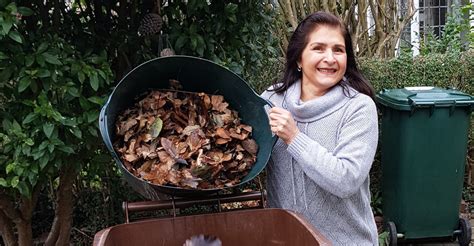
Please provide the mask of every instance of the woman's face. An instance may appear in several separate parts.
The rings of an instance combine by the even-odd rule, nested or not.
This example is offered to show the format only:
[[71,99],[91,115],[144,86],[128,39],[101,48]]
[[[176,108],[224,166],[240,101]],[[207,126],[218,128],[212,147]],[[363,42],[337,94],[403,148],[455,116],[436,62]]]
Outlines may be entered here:
[[302,53],[298,66],[302,68],[302,82],[304,93],[308,93],[314,96],[321,96],[325,94],[327,90],[339,82],[345,74],[347,62],[347,57],[344,38],[340,29],[324,25],[322,25],[314,29],[308,36],[308,42]]

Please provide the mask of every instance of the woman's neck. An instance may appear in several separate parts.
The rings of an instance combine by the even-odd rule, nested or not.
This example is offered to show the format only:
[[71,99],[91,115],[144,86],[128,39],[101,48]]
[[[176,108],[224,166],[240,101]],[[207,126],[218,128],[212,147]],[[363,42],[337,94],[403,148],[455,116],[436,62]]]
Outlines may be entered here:
[[305,102],[322,96],[330,89],[328,88],[324,89],[314,86],[313,84],[301,82],[301,93],[300,97],[301,101]]

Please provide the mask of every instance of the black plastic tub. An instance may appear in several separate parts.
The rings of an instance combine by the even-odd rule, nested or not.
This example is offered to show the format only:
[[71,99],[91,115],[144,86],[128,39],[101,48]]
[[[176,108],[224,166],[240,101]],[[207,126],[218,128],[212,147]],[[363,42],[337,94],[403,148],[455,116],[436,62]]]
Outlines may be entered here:
[[271,133],[265,107],[270,105],[267,101],[258,96],[245,81],[230,70],[215,63],[204,59],[186,56],[171,56],[151,60],[136,67],[123,78],[114,89],[100,113],[99,124],[102,137],[106,146],[111,153],[128,183],[138,192],[148,198],[154,200],[159,199],[162,193],[174,196],[199,196],[217,192],[222,189],[192,189],[152,184],[136,177],[126,169],[112,145],[115,138],[115,122],[118,114],[135,103],[136,97],[152,89],[168,89],[170,79],[178,80],[181,84],[183,91],[200,92],[223,95],[231,108],[237,111],[243,123],[252,126],[253,130],[252,136],[259,146],[256,163],[250,171],[237,186],[254,179],[265,167],[269,159],[276,137]]

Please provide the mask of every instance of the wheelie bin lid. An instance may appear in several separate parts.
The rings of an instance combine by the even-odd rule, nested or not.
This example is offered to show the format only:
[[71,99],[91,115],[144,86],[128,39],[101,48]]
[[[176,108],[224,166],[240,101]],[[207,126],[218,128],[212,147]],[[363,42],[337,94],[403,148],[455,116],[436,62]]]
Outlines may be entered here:
[[460,91],[453,89],[443,89],[438,87],[424,86],[420,86],[416,87],[409,87],[394,89],[384,89],[376,95],[376,101],[380,104],[397,110],[412,111],[416,108],[429,107],[468,107],[472,111],[474,103],[474,97]]

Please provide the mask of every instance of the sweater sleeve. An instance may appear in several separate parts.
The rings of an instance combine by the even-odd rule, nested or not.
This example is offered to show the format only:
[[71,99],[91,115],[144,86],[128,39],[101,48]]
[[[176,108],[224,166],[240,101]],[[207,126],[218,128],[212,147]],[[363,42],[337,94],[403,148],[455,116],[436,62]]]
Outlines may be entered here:
[[306,175],[322,188],[327,191],[339,197],[344,198],[349,197],[360,189],[361,186],[367,178],[372,164],[376,149],[378,140],[378,121],[375,103],[370,98],[366,97],[362,100],[350,110],[350,114],[342,124],[339,133],[335,149],[331,152],[317,142],[301,132],[295,137],[288,147],[288,151],[296,161],[300,164]]

